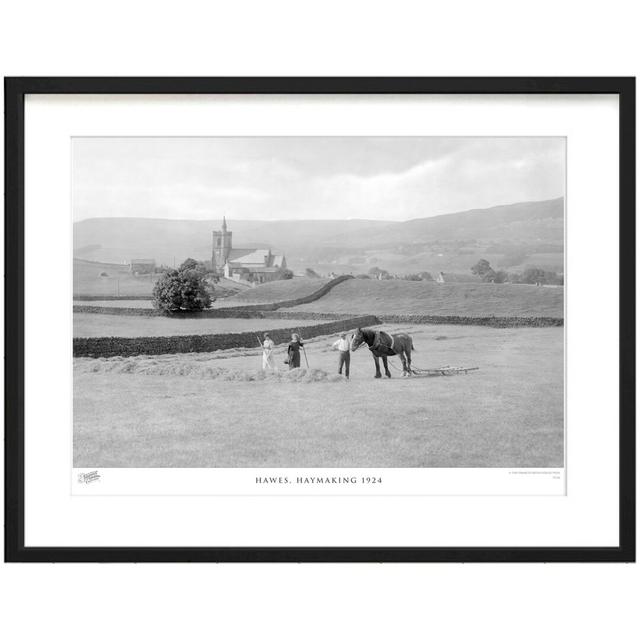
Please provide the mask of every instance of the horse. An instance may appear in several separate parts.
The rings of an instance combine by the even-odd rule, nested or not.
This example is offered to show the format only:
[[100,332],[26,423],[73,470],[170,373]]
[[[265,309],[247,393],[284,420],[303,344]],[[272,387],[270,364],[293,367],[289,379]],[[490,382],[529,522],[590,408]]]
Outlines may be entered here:
[[354,334],[351,346],[351,351],[355,352],[363,343],[367,344],[375,362],[376,373],[374,378],[381,378],[381,374],[379,362],[379,358],[382,358],[386,376],[390,379],[391,375],[388,366],[387,358],[396,355],[400,357],[403,367],[403,376],[412,375],[411,360],[411,353],[414,349],[412,337],[405,333],[391,335],[385,332],[364,328],[366,329],[358,328]]

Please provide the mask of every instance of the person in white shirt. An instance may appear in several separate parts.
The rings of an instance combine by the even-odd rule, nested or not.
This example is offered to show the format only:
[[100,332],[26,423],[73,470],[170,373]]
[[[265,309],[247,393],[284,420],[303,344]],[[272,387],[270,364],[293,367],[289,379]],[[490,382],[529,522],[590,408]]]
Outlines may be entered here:
[[264,333],[264,340],[262,344],[263,350],[262,365],[262,369],[277,370],[277,367],[273,353],[275,347],[275,343],[271,339],[268,333]]
[[344,366],[345,376],[349,380],[350,366],[350,357],[351,337],[344,333],[342,333],[339,340],[333,343],[332,347],[339,352],[339,374],[342,375]]

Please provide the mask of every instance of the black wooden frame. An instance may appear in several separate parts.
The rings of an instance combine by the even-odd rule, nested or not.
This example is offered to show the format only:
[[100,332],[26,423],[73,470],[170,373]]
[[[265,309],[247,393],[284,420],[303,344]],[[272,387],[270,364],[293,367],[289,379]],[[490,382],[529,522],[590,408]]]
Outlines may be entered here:
[[[5,562],[438,562],[635,562],[635,134],[635,77],[475,77],[439,78],[259,77],[230,78],[148,77],[33,77],[25,78],[5,78],[5,472]],[[24,547],[24,294],[24,99],[27,94],[568,94],[615,94],[619,96],[620,222],[620,386],[619,546],[612,547],[205,547]]]

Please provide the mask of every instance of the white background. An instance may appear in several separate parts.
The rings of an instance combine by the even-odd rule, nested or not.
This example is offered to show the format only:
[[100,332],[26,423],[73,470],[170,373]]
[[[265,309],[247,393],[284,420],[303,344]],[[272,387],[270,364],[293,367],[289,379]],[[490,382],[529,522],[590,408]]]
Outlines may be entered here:
[[[3,75],[536,75],[634,75],[638,73],[637,21],[630,2],[562,4],[557,2],[516,3],[508,2],[391,3],[325,2],[321,4],[237,2],[223,11],[202,3],[178,3],[15,3],[0,16],[3,26],[0,51]],[[482,566],[70,566],[1,566],[0,572],[1,623],[12,638],[51,637],[81,638],[144,637],[296,637],[578,638],[631,637],[639,627],[636,609],[640,579],[638,566]]]

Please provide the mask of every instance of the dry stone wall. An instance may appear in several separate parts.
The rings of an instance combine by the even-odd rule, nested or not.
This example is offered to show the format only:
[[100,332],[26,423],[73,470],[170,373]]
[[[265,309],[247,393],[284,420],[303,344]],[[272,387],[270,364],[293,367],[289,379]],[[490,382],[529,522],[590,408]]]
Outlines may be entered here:
[[[149,355],[173,353],[207,352],[235,348],[245,348],[256,347],[258,331],[252,332],[201,335],[127,338],[121,337],[73,338],[73,357],[103,357]],[[308,339],[323,335],[328,335],[361,327],[378,324],[378,319],[374,316],[360,316],[303,327],[302,338]],[[292,332],[299,330],[296,326],[288,328],[269,330],[269,335],[276,344],[281,344],[289,341]]]
[[[253,315],[238,315],[241,314],[254,313],[262,311],[274,311],[280,308],[292,307],[313,302],[327,294],[332,288],[345,281],[354,278],[350,275],[344,275],[335,278],[327,283],[311,294],[291,300],[268,303],[263,303],[205,310],[198,312],[169,313],[155,309],[115,307],[106,307],[94,305],[74,305],[74,312],[89,313],[97,313],[111,315],[159,316],[182,317],[222,318],[237,317],[257,317]],[[113,296],[78,296],[73,299],[80,301],[113,300],[124,299],[149,300],[150,296],[129,296],[125,298]]]

